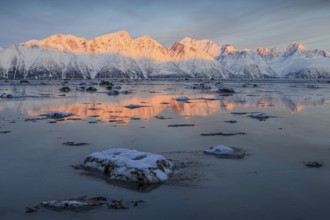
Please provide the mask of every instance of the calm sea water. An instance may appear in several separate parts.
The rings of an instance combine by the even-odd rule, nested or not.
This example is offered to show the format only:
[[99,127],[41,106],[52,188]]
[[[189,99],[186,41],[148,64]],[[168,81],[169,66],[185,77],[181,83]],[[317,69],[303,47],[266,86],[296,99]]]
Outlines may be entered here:
[[[223,82],[224,86],[235,89],[236,93],[231,96],[218,96],[214,82],[210,83],[213,89],[203,91],[183,88],[191,82],[145,82],[119,83],[123,90],[132,90],[133,94],[114,96],[107,96],[105,87],[95,86],[99,90],[95,93],[79,92],[74,89],[78,81],[70,81],[68,86],[73,90],[64,96],[57,90],[61,87],[60,82],[47,82],[49,85],[40,85],[40,82],[32,82],[28,85],[20,85],[16,82],[0,82],[0,93],[24,93],[33,97],[8,99],[0,99],[0,131],[10,131],[10,133],[0,133],[0,219],[196,219],[329,219],[330,213],[328,206],[330,195],[330,84],[323,82],[288,81],[284,82],[264,81],[251,82],[247,87],[241,86],[247,82],[229,81]],[[69,166],[81,163],[89,153],[116,147],[122,147],[161,154],[170,159],[184,162],[188,167],[176,171],[172,179],[149,192],[138,192],[119,186],[112,185],[100,178],[82,175]],[[61,212],[47,211],[30,214],[25,214],[25,207],[37,205],[42,201],[75,197],[85,195],[90,197],[101,196],[117,199],[130,200],[144,200],[145,204],[140,207],[123,210],[98,209],[86,212]],[[241,160],[220,159],[202,153],[205,149],[220,144],[243,149],[249,155]],[[50,111],[61,111],[76,114],[70,118],[78,118],[81,120],[65,120],[52,124],[45,120],[33,120]],[[245,115],[235,115],[231,112],[244,112],[249,113],[255,111],[264,112],[273,117],[260,122]],[[200,133],[215,133],[218,132],[245,132],[247,135],[233,136],[201,136]],[[320,168],[306,168],[303,162],[318,161],[325,165]],[[68,146],[61,144],[68,141],[90,143],[84,146]],[[186,96],[192,99],[188,103],[176,102],[175,97]],[[167,127],[171,124],[195,124],[191,127]],[[138,104],[144,106],[137,109],[130,109],[123,107],[130,104]],[[229,120],[237,120],[235,124],[225,123]],[[164,115],[165,119],[155,117]]]

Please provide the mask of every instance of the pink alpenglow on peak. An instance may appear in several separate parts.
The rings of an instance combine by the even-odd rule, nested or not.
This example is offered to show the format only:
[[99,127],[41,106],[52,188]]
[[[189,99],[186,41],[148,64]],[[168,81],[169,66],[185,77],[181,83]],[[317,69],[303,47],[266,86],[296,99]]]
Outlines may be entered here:
[[[154,39],[147,35],[144,35],[135,39],[132,39],[128,32],[124,31],[117,32],[99,36],[92,39],[88,40],[70,35],[57,34],[41,40],[33,40],[23,43],[23,45],[28,46],[36,45],[48,49],[78,53],[87,53],[110,54],[119,54],[134,58],[147,58],[156,61],[161,61],[165,62],[170,61],[175,61],[199,58],[202,59],[212,60],[212,57],[206,53],[193,48],[182,45],[182,50],[177,50],[176,42],[170,49],[165,47]],[[173,53],[173,51],[177,52],[179,53]]]
[[212,41],[204,39],[202,40],[195,40],[188,37],[186,37],[179,42],[180,43],[188,47],[192,47],[197,49],[203,51],[212,57],[216,57],[220,53],[221,47],[220,45]]

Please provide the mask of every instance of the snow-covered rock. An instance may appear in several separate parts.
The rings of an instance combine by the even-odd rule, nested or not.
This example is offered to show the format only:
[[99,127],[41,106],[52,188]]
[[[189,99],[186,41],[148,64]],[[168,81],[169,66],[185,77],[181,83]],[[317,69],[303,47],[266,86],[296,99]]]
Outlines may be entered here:
[[51,200],[49,201],[41,202],[41,205],[45,207],[52,208],[62,209],[67,208],[76,208],[80,207],[93,206],[94,204],[86,202],[75,200]]
[[219,158],[236,159],[243,159],[245,155],[245,152],[240,149],[236,148],[232,148],[224,145],[217,145],[219,146],[214,146],[204,151],[207,154],[211,154],[216,156]]
[[82,165],[83,168],[89,168],[98,170],[109,176],[110,179],[114,180],[118,180],[137,183],[141,187],[149,185],[155,183],[160,183],[166,181],[172,173],[173,164],[161,155],[145,152],[140,152],[136,150],[132,150],[123,148],[115,148],[99,152],[92,153],[87,157]]
[[252,118],[261,119],[266,119],[270,117],[265,113],[261,112],[260,112],[251,112],[249,116]]
[[229,155],[234,153],[234,149],[224,145],[217,145],[219,146],[210,147],[209,149],[205,150],[205,153],[220,155]]

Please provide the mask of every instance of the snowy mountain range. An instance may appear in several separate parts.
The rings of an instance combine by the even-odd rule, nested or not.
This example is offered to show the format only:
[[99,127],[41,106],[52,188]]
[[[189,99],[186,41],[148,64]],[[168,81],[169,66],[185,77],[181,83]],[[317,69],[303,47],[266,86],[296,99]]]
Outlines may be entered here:
[[135,79],[156,78],[213,78],[246,77],[254,78],[265,77],[298,77],[309,78],[330,77],[330,53],[322,50],[308,50],[297,42],[289,45],[286,50],[260,48],[253,50],[237,50],[231,45],[219,45],[209,40],[194,40],[190,38],[185,38],[179,42],[175,43],[168,49],[147,35],[134,39],[125,31],[115,32],[88,40],[70,35],[57,34],[42,40],[33,40],[4,49],[0,49],[0,78],[11,79],[85,78],[131,78]]

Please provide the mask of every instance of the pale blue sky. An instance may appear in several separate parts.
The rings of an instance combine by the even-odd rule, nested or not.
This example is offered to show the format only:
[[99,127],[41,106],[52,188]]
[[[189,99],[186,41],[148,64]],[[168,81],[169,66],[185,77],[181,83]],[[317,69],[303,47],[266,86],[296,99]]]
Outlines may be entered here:
[[299,41],[311,50],[316,48],[330,50],[330,0],[274,0],[270,1],[264,0],[234,0],[228,1],[216,0],[190,1],[170,0],[153,1],[149,0],[120,0],[116,1],[92,0],[1,0],[0,9],[0,47],[5,47],[32,39],[41,39],[57,33],[70,34],[89,39],[104,34],[122,30],[128,31],[134,38],[146,33],[167,47],[187,36],[196,39],[209,39],[221,44],[232,43],[236,48],[277,47],[284,48],[293,41]]

